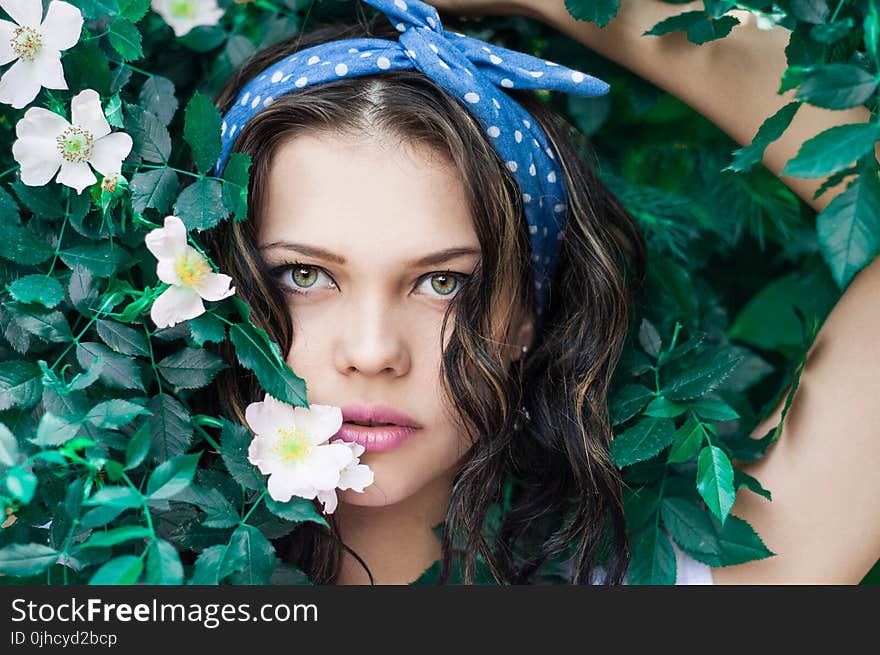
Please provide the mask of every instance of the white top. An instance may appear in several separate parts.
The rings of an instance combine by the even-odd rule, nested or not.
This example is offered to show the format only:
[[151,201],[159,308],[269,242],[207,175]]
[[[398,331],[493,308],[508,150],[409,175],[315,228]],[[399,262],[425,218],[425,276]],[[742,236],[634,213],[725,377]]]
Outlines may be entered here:
[[[675,585],[712,585],[714,584],[709,566],[694,559],[680,550],[674,542],[670,540],[675,555],[676,565],[676,574]],[[598,580],[604,575],[604,570],[599,566],[593,578],[593,584],[599,584]],[[628,584],[625,577],[623,584]]]

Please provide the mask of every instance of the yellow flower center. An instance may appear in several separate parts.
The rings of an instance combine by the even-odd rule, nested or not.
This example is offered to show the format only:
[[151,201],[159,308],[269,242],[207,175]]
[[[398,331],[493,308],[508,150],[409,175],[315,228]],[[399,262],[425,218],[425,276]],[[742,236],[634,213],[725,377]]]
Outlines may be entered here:
[[115,191],[117,183],[119,179],[119,174],[111,174],[103,178],[101,185],[102,189],[111,193]]
[[25,26],[17,26],[14,31],[10,43],[12,50],[23,60],[30,61],[34,61],[42,45],[42,37],[35,29]]
[[279,440],[274,447],[275,453],[289,463],[295,463],[303,460],[307,457],[311,450],[311,443],[307,436],[295,428],[278,428],[277,433]]
[[57,144],[63,158],[71,162],[84,162],[88,160],[92,152],[93,136],[90,132],[77,126],[70,126],[63,133],[56,137]]
[[177,256],[174,265],[175,272],[180,279],[182,286],[191,287],[198,286],[211,271],[210,266],[207,261],[200,253],[188,248],[187,250]]
[[196,16],[198,12],[198,4],[197,0],[171,0],[169,3],[169,8],[172,15],[179,18],[192,18]]

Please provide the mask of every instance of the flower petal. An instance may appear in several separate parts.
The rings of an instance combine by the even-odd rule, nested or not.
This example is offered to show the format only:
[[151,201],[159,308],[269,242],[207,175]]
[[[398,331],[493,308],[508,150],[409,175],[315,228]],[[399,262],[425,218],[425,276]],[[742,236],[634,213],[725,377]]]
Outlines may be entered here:
[[42,14],[42,3],[38,0],[3,0],[0,5],[9,15],[14,21],[20,25],[35,28],[39,27]]
[[65,50],[70,48],[78,42],[84,21],[82,14],[78,8],[68,3],[57,0],[52,0],[48,7],[47,13],[39,29],[44,41],[44,48],[48,46],[56,50]]
[[311,404],[309,408],[298,407],[294,408],[296,419],[296,426],[310,437],[313,444],[321,444],[328,440],[340,430],[343,421],[340,407],[327,405]]
[[61,158],[61,169],[56,178],[56,182],[64,184],[77,190],[78,195],[86,188],[97,182],[97,179],[88,164],[84,162],[72,162]]
[[197,285],[194,288],[203,299],[210,301],[217,301],[235,294],[235,288],[230,286],[232,281],[231,277],[224,274],[210,273]]
[[[279,426],[278,418],[273,412],[271,407],[264,401],[249,403],[245,411],[245,415],[246,421],[251,431],[258,436],[254,440],[264,437],[274,436],[275,432]],[[255,465],[258,463],[252,461]]]
[[158,260],[157,267],[157,276],[159,280],[168,284],[176,286],[183,286],[176,270],[175,259],[163,259]]
[[33,63],[18,59],[3,75],[0,79],[0,102],[10,105],[17,109],[21,109],[34,100],[40,91],[41,86]]
[[172,259],[186,250],[187,244],[186,228],[181,219],[173,215],[167,215],[164,220],[164,227],[151,230],[145,237],[145,245],[158,260]]
[[309,458],[304,465],[307,469],[309,484],[319,490],[331,489],[338,486],[340,470],[352,461],[351,449],[337,444],[328,444],[314,447]]
[[323,510],[325,514],[330,514],[334,512],[338,503],[337,495],[335,489],[332,490],[318,491],[317,496],[318,500],[323,503]]
[[93,146],[89,162],[95,169],[105,176],[121,172],[121,163],[129,154],[133,146],[133,140],[129,134],[122,132],[109,134],[93,142]]
[[[54,144],[55,139],[71,125],[64,117],[41,107],[32,107],[27,110],[22,118],[16,123],[16,136],[20,139],[36,138],[41,140],[50,138]],[[54,149],[58,150],[57,144]]]
[[33,63],[37,79],[41,86],[45,88],[67,90],[68,86],[64,77],[64,73],[62,65],[60,52],[43,48]]
[[363,488],[372,484],[374,480],[374,473],[367,465],[361,464],[350,465],[341,471],[338,487],[343,490],[348,489],[352,489],[358,492],[363,492]]
[[155,324],[160,328],[173,326],[180,322],[192,319],[204,313],[205,309],[202,301],[196,292],[189,288],[177,286],[171,286],[154,301],[151,310],[151,317]]
[[95,140],[100,139],[110,133],[111,129],[104,115],[98,93],[92,89],[85,89],[72,98],[71,106],[72,123],[89,131]]
[[13,157],[20,165],[20,176],[23,183],[30,186],[42,186],[51,181],[61,164],[62,158],[55,141],[51,139],[39,139],[30,138],[16,140],[12,146]]
[[5,65],[20,56],[12,49],[11,42],[12,37],[17,25],[10,21],[0,20],[0,65]]
[[281,474],[276,473],[271,475],[268,480],[267,486],[270,496],[275,500],[281,502],[286,502],[290,500],[296,488],[291,484],[290,480]]

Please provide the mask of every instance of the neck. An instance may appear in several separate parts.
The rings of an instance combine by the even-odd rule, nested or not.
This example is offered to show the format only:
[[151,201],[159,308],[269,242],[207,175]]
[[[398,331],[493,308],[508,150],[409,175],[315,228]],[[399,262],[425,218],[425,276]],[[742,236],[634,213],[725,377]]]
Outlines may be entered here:
[[[432,481],[415,494],[395,504],[377,507],[361,506],[340,502],[336,512],[336,521],[342,540],[368,565],[376,585],[410,584],[441,557],[441,542],[431,529],[443,520],[451,493],[453,475],[451,471]],[[363,567],[348,551],[343,550],[339,572],[335,585],[370,585],[370,579]]]

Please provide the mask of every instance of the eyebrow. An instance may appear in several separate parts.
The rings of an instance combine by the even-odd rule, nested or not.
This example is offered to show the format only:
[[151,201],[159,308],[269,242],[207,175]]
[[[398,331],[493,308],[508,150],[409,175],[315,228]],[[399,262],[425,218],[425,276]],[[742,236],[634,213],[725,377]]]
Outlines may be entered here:
[[[276,249],[291,250],[307,256],[318,258],[340,265],[346,265],[346,258],[319,247],[306,244],[283,241],[277,241],[258,247],[260,251]],[[459,257],[470,255],[481,255],[480,250],[471,247],[459,246],[444,249],[417,259],[406,262],[406,267],[417,267],[437,265]]]

